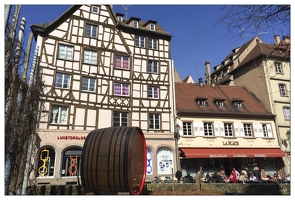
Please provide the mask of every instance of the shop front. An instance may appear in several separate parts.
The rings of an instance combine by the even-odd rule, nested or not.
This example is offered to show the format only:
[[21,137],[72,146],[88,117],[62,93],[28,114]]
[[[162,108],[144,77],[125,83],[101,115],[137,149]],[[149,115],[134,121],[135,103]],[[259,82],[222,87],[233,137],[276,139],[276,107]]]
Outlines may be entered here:
[[215,172],[219,172],[229,176],[233,167],[234,167],[238,170],[241,170],[247,167],[251,170],[257,166],[261,171],[262,178],[269,174],[272,175],[275,173],[279,174],[282,178],[284,175],[284,163],[282,158],[285,157],[285,153],[278,148],[180,148],[180,161],[182,169],[184,173],[189,172],[194,176],[198,171],[202,170],[204,174],[211,174]]

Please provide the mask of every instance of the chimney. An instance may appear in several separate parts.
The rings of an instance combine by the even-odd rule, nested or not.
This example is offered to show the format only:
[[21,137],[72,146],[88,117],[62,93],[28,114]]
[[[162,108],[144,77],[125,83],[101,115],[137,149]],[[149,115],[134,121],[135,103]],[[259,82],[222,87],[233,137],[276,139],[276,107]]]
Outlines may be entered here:
[[206,73],[205,74],[206,81],[207,83],[211,83],[211,77],[210,66],[210,62],[208,61],[206,61],[205,64]]
[[199,78],[199,84],[202,88],[203,87],[203,83],[202,78]]
[[285,42],[290,44],[290,37],[288,36],[283,36],[283,39]]
[[275,35],[274,37],[275,41],[275,45],[278,46],[280,43],[280,36],[279,35]]

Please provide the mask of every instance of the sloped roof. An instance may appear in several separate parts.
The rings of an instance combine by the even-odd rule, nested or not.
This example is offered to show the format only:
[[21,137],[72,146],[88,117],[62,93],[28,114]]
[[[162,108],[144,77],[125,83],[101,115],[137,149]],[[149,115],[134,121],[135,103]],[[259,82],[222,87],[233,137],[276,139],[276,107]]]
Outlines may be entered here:
[[[175,83],[175,87],[176,109],[178,113],[186,115],[186,114],[193,115],[211,114],[220,115],[226,114],[227,115],[233,115],[252,116],[269,117],[273,118],[274,116],[258,99],[243,86],[231,86],[217,85],[213,86],[210,84],[204,84],[201,87],[199,84],[183,83]],[[201,97],[199,96],[207,98],[206,102],[208,103],[208,106],[199,106],[196,102],[197,97]],[[243,99],[243,108],[238,108],[231,102],[238,99]],[[220,108],[213,102],[217,99],[224,100],[225,108]]]
[[290,55],[290,51],[288,50],[290,45],[278,46],[277,46],[273,44],[258,43],[253,49],[245,58],[239,65],[240,66],[242,66],[254,58],[255,58],[261,55],[265,55],[277,57],[289,57]]
[[80,5],[74,5],[72,6],[62,14],[62,15],[52,22],[42,23],[44,24],[38,24],[30,25],[34,37],[36,41],[38,34],[45,35],[51,32],[52,31],[61,24],[67,19],[77,10],[82,6]]
[[[168,40],[171,40],[172,35],[169,33],[163,30],[154,20],[150,20],[147,22],[139,21],[139,27],[137,28],[131,27],[133,26],[128,25],[129,21],[134,19],[139,20],[140,20],[140,18],[132,17],[128,20],[124,19],[123,22],[121,22],[117,21],[117,28],[126,31],[131,30],[132,32],[137,31],[141,32],[143,31],[148,33],[157,37],[163,37]],[[41,24],[35,24],[30,26],[34,36],[35,41],[38,35],[39,34],[43,35],[45,36],[52,31],[72,15],[75,11],[79,9],[82,5],[74,5],[69,8],[69,9],[65,11],[62,15],[52,22]],[[148,22],[152,22],[155,23],[156,27],[156,31],[151,31],[148,26],[146,26]],[[112,12],[111,12],[115,20],[117,20],[115,16],[111,5],[105,5],[110,8]],[[123,15],[121,14],[119,13],[119,15]]]

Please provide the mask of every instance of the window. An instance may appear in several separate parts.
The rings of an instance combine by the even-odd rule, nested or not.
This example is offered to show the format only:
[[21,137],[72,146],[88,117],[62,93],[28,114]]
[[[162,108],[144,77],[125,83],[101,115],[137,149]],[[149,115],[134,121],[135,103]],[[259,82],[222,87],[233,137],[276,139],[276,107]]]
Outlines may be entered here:
[[57,71],[56,75],[55,86],[57,88],[68,88],[66,89],[70,88],[70,77],[72,77],[68,74],[58,73]]
[[227,137],[233,137],[233,131],[232,124],[230,123],[224,123],[224,129],[226,138]]
[[287,96],[286,86],[283,84],[279,84],[280,95],[283,96]]
[[130,87],[129,84],[115,83],[114,86],[114,94],[116,95],[129,96]]
[[81,159],[82,151],[82,149],[78,148],[71,148],[67,150],[63,153],[62,167],[61,176],[77,176]]
[[145,38],[141,36],[135,36],[135,46],[144,48],[145,46]]
[[71,46],[60,44],[58,50],[58,58],[61,59],[72,60],[73,54],[73,47]]
[[163,148],[159,148],[159,151],[158,149],[156,157],[157,165],[157,174],[160,174],[166,176],[168,174],[172,174],[172,170],[174,162],[174,156],[172,150],[169,148],[161,147]]
[[51,117],[51,124],[67,124],[68,111],[68,107],[60,106],[52,106]]
[[138,28],[138,22],[137,21],[133,21],[133,26],[134,28]]
[[86,27],[85,36],[88,37],[96,38],[97,34],[97,31],[98,27],[94,25],[86,24]]
[[126,112],[120,112],[114,111],[113,114],[113,126],[128,126],[128,113]]
[[82,77],[82,91],[89,91],[94,92],[95,90],[95,80],[94,78]]
[[190,122],[183,122],[183,135],[186,136],[191,136],[192,134],[192,123]]
[[158,40],[157,39],[149,38],[148,41],[149,49],[153,49],[157,50],[158,48]]
[[150,30],[155,31],[155,24],[150,24]]
[[121,16],[117,16],[118,21],[123,21],[123,17]]
[[282,67],[281,63],[275,62],[275,69],[277,74],[282,74]]
[[263,134],[264,137],[268,137],[268,133],[266,124],[262,124],[262,128]]
[[38,160],[37,177],[53,177],[54,173],[55,161],[55,150],[54,152],[53,148],[47,147],[46,148],[42,148],[39,153]]
[[158,62],[157,61],[149,60],[148,63],[148,73],[156,73],[154,74],[158,73]]
[[252,135],[252,125],[250,124],[244,124],[244,135],[247,137],[251,137]]
[[207,104],[206,100],[199,100],[199,105],[202,106],[207,106]]
[[291,112],[290,114],[290,108],[286,107],[283,108],[284,116],[285,120],[290,120],[290,116]]
[[159,130],[160,128],[160,115],[158,114],[149,114],[149,129],[154,130]]
[[150,86],[148,88],[148,96],[149,98],[153,98],[158,99],[159,97],[159,88],[158,87]]
[[242,108],[243,107],[242,102],[238,101],[234,102],[234,105],[239,108]]
[[224,102],[219,100],[220,101],[217,101],[215,102],[218,107],[225,107],[225,106]]
[[127,69],[128,71],[129,67],[129,58],[125,56],[121,56],[117,55],[115,57],[115,68],[122,69]]
[[207,136],[213,136],[213,127],[212,123],[204,122],[204,135]]
[[98,13],[98,7],[96,6],[92,6],[92,13]]
[[96,65],[97,63],[97,52],[95,51],[88,50],[84,50],[84,55],[83,62],[86,63]]

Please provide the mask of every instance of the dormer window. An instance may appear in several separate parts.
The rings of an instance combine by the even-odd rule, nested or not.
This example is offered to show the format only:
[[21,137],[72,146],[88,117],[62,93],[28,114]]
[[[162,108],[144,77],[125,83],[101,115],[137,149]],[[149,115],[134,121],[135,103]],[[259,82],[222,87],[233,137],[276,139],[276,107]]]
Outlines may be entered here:
[[239,108],[242,108],[243,106],[242,107],[242,102],[237,102],[233,103]]
[[133,26],[134,28],[138,28],[138,22],[137,21],[133,21]]
[[224,98],[216,97],[214,101],[214,102],[216,105],[216,106],[220,108],[221,106],[221,108],[225,107],[225,101],[224,103],[225,99]]
[[216,105],[219,107],[225,107],[225,105],[223,101],[216,101]]
[[199,103],[200,106],[207,106],[207,104],[206,100],[200,100]]
[[122,16],[118,16],[117,19],[119,21],[123,21],[123,17]]
[[208,106],[207,99],[208,98],[202,97],[197,97],[195,100],[198,105],[202,107],[207,107]]
[[119,22],[122,22],[123,20],[124,14],[120,13],[116,13],[116,17]]
[[91,9],[92,13],[98,13],[98,7],[96,6],[92,6],[92,11]]
[[150,30],[155,31],[155,24],[151,23],[153,24],[150,24]]
[[238,108],[242,108],[243,107],[243,103],[241,103],[245,100],[239,99],[234,98],[232,101],[233,104]]

